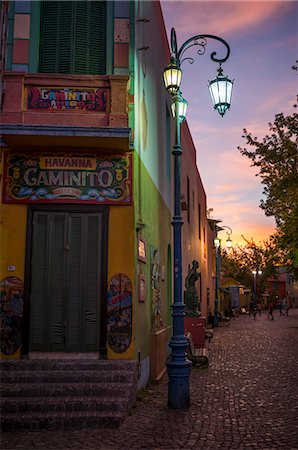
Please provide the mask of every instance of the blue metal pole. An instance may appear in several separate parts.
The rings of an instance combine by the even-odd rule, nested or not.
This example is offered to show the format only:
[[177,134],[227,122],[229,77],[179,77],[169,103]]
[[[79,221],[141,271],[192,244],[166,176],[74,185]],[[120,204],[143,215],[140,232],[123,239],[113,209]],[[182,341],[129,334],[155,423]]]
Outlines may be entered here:
[[214,327],[217,327],[219,322],[218,312],[219,298],[219,275],[220,277],[219,268],[220,265],[219,260],[219,247],[220,246],[216,247],[216,268],[215,287],[215,298],[214,317],[214,322],[213,320]]
[[185,311],[184,313],[185,306],[182,300],[182,258],[181,231],[183,223],[181,215],[181,208],[180,204],[181,200],[180,192],[181,188],[181,156],[182,152],[181,147],[179,108],[178,97],[174,98],[175,104],[175,116],[176,120],[175,143],[172,153],[174,157],[174,214],[172,223],[173,227],[174,253],[174,301],[172,306],[173,326],[173,332],[169,344],[171,351],[170,358],[167,363],[167,369],[169,381],[168,386],[168,407],[175,409],[184,410],[190,407],[189,380],[191,369],[191,362],[187,360],[185,351],[188,344],[185,336],[184,323]]

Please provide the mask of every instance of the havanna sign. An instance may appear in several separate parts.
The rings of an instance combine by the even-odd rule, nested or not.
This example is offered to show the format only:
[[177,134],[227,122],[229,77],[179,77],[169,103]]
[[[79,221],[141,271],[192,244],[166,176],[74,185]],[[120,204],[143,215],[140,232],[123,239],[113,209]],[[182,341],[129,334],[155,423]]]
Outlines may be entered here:
[[32,87],[28,88],[27,103],[27,108],[37,110],[58,110],[73,111],[75,110],[93,112],[106,112],[107,94],[107,88],[65,88],[41,87]]
[[108,157],[99,157],[95,155],[78,156],[60,153],[30,154],[8,153],[5,158],[4,173],[4,185],[3,202],[8,203],[80,203],[103,204],[131,204],[132,200],[132,154],[115,155]]

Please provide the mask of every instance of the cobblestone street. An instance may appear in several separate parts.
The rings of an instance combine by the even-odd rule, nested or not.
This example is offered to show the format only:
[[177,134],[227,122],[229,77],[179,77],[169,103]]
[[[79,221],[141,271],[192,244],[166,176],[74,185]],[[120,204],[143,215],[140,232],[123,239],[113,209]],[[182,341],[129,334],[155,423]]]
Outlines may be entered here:
[[263,312],[261,317],[241,316],[216,329],[212,341],[209,345],[210,365],[208,369],[193,369],[190,382],[191,400],[191,409],[186,412],[175,411],[167,409],[167,376],[160,384],[150,386],[148,390],[141,394],[131,414],[119,429],[95,429],[58,431],[2,433],[1,449],[45,450],[68,449],[100,449],[113,450],[136,449],[185,449],[230,449],[234,448],[257,449],[298,449],[298,310],[291,309],[288,316],[279,316],[279,312],[275,311],[273,321],[267,319],[267,313]]

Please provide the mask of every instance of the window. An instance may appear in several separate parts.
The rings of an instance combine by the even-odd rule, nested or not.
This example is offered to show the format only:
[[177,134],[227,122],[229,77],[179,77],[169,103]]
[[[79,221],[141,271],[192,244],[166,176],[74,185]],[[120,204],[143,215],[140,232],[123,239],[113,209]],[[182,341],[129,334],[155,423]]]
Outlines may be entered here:
[[188,175],[187,177],[187,215],[188,223],[190,223],[190,181]]
[[41,30],[40,53],[40,64],[39,71],[48,73],[99,74],[106,74],[105,62],[106,58],[105,54],[106,40],[106,1],[45,1],[41,2]]
[[201,206],[199,202],[198,204],[198,235],[200,241],[201,239]]

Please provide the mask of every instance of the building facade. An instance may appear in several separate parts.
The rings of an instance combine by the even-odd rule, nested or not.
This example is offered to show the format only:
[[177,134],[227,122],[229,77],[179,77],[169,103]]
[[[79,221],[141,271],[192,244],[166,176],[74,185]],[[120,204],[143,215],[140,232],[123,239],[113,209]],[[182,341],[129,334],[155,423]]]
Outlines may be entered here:
[[[151,378],[158,379],[164,373],[171,330],[172,278],[172,168],[171,147],[174,139],[169,99],[163,85],[162,72],[169,59],[169,47],[159,2],[125,1],[11,1],[1,3],[1,19],[4,25],[1,40],[3,70],[1,84],[1,261],[0,274],[1,292],[1,358],[37,357],[46,354],[84,354],[88,357],[116,359],[137,359],[140,364],[140,387]],[[213,294],[211,260],[208,256],[208,225],[206,217],[206,197],[195,162],[195,149],[186,123],[183,127],[182,200],[185,204],[183,238],[183,280],[193,259],[199,260],[201,275],[198,289],[202,314],[206,313]]]

